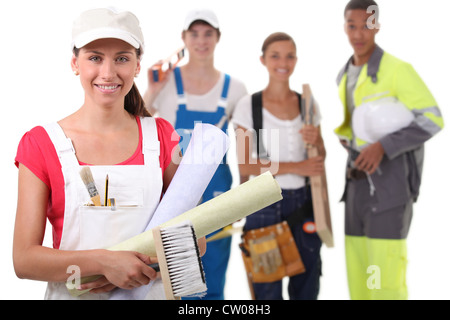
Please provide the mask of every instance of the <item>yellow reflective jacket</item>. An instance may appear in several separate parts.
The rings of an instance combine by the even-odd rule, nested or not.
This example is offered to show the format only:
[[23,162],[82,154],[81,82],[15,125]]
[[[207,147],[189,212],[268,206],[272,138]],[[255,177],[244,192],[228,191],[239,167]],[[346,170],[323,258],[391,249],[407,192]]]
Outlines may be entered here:
[[[442,129],[444,125],[440,111],[435,100],[427,87],[411,65],[385,52],[377,46],[368,63],[364,65],[360,73],[354,92],[355,109],[363,103],[386,97],[395,97],[413,112],[415,119],[410,126],[388,136],[380,140],[389,158],[416,147],[430,138]],[[352,140],[353,136],[351,125],[351,116],[346,105],[346,89],[347,71],[351,58],[341,71],[338,77],[339,95],[344,107],[344,122],[334,131],[341,139]],[[366,142],[358,140],[356,145],[363,146]]]
[[[354,90],[354,103],[356,109],[363,103],[387,97],[395,97],[414,113],[414,120],[409,126],[387,135],[379,140],[385,151],[385,156],[380,165],[379,173],[371,175],[377,191],[374,203],[374,211],[378,209],[385,209],[405,203],[412,198],[417,199],[419,191],[423,161],[424,143],[442,129],[444,125],[440,110],[435,100],[425,84],[411,65],[383,51],[378,45],[369,60],[362,68]],[[351,58],[340,72],[337,79],[340,98],[344,107],[344,122],[334,131],[340,138],[351,142],[354,138],[351,126],[351,116],[346,104],[347,69],[352,60]],[[368,142],[356,139],[357,146],[362,147]]]

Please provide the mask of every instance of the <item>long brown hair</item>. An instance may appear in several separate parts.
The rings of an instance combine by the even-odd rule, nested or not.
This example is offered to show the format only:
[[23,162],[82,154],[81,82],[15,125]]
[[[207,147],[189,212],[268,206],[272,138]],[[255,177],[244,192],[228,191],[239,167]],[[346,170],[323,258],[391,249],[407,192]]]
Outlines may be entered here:
[[[125,110],[129,112],[131,115],[143,117],[151,117],[151,115],[145,106],[145,103],[135,83],[134,82],[131,89],[125,97],[124,102],[124,106]],[[76,57],[78,57],[80,50],[79,48],[73,48],[73,52]],[[136,48],[136,55],[139,60],[141,56],[141,50]]]

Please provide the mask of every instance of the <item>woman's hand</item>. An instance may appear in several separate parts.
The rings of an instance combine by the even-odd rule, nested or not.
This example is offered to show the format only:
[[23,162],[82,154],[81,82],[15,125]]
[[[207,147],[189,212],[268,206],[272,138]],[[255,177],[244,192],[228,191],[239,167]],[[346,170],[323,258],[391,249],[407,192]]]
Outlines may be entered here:
[[325,168],[324,163],[324,159],[321,155],[316,157],[310,158],[305,160],[298,163],[297,168],[297,174],[303,176],[316,176],[320,175],[324,172]]
[[310,125],[304,125],[300,132],[303,138],[303,140],[306,144],[310,144],[316,146],[321,144],[322,140],[320,132],[320,128]]
[[302,129],[300,130],[300,134],[302,134],[303,140],[307,146],[312,146],[316,147],[318,151],[320,156],[326,157],[326,152],[324,142],[322,137],[321,132],[320,126],[316,127],[311,125],[304,125]]
[[106,250],[100,260],[103,268],[103,276],[89,283],[82,284],[80,290],[93,289],[89,292],[96,293],[101,293],[108,292],[117,287],[124,289],[132,289],[143,285],[147,285],[150,281],[156,279],[158,273],[147,265],[157,262],[156,258],[152,258],[138,252],[128,251],[110,251]]

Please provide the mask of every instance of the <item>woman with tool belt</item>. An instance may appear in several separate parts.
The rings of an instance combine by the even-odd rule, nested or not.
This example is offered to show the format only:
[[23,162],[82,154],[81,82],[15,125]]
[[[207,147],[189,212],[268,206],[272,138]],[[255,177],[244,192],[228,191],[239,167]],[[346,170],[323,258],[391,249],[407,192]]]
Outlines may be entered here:
[[[288,220],[292,234],[306,271],[290,278],[289,293],[291,299],[316,299],[319,291],[319,280],[321,272],[321,261],[320,254],[321,242],[314,229],[311,202],[311,193],[305,177],[322,174],[324,167],[325,150],[319,127],[320,115],[317,109],[313,121],[314,125],[304,125],[303,116],[300,111],[301,96],[290,88],[289,80],[297,63],[296,46],[292,38],[284,33],[274,33],[267,38],[263,44],[261,61],[269,73],[269,84],[262,92],[246,96],[239,101],[232,119],[236,127],[238,161],[241,176],[253,176],[270,169],[282,189],[283,200],[253,214],[247,217],[244,229],[244,239],[249,230],[260,229],[278,224],[284,220]],[[255,299],[282,299],[282,279],[277,281],[253,283],[251,289]],[[255,263],[261,263],[263,269],[275,263],[266,259],[277,256],[271,251],[263,252],[251,249],[244,254],[252,255],[253,264],[250,268],[255,268]],[[317,158],[305,159],[306,144],[313,144],[319,146],[320,154]],[[256,142],[253,134],[247,134],[255,129],[255,123],[263,121],[259,135],[262,141]],[[255,116],[257,109],[262,110],[261,119]],[[249,280],[255,279],[255,275],[250,274]],[[267,279],[273,279],[267,271]],[[262,158],[261,154],[266,154],[266,159]],[[266,248],[271,247],[267,241]]]
[[[214,65],[214,54],[215,48],[220,38],[219,24],[216,15],[210,10],[194,10],[187,14],[182,34],[182,38],[189,55],[189,61],[184,66],[174,69],[172,73],[161,82],[154,81],[152,67],[149,71],[149,88],[144,96],[144,100],[151,113],[163,118],[171,123],[181,137],[180,146],[183,152],[187,149],[192,129],[196,122],[209,123],[220,127],[225,133],[228,127],[228,121],[238,100],[246,94],[246,87],[238,80],[217,70]],[[225,274],[230,253],[231,237],[208,242],[208,251],[202,258],[208,289],[207,295],[202,299],[212,299],[217,300],[224,299]],[[205,202],[231,189],[232,179],[230,170],[225,158],[218,168],[203,196],[202,202]]]
[[[169,184],[177,168],[179,154],[178,141],[173,141],[174,129],[166,120],[151,118],[133,81],[140,71],[140,59],[144,49],[143,38],[137,18],[129,12],[120,12],[110,9],[94,9],[82,13],[73,26],[73,54],[71,65],[75,75],[80,77],[85,96],[84,103],[78,111],[59,122],[36,127],[24,135],[17,151],[16,164],[19,169],[19,190],[13,253],[15,271],[18,277],[49,282],[46,294],[46,299],[71,299],[64,282],[77,272],[79,277],[102,275],[98,280],[81,285],[81,289],[92,289],[89,294],[82,295],[82,299],[108,299],[110,291],[117,287],[131,289],[147,284],[156,277],[156,272],[147,265],[155,259],[136,252],[103,250],[142,232],[150,220],[163,192]],[[81,168],[91,169],[93,181],[102,200],[102,206],[92,206],[91,196],[80,176]],[[42,242],[47,217],[53,228],[53,248],[43,247]],[[108,200],[115,199],[115,207],[108,206]],[[107,189],[104,182],[107,176],[108,184]]]

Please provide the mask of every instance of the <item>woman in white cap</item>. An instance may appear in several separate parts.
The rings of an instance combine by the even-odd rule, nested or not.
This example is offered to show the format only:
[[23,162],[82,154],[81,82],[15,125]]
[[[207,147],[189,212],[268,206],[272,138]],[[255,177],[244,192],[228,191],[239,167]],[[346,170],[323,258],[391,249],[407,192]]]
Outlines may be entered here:
[[[19,189],[13,252],[14,267],[18,277],[49,282],[45,298],[52,299],[72,299],[64,283],[71,276],[84,276],[101,275],[98,280],[81,285],[81,289],[92,289],[90,293],[80,296],[87,299],[106,299],[114,288],[130,289],[147,284],[157,276],[155,270],[148,266],[154,259],[136,252],[100,250],[121,242],[139,233],[149,220],[160,199],[162,193],[170,182],[177,168],[179,153],[178,140],[172,142],[174,128],[165,120],[152,118],[145,108],[143,101],[133,81],[140,71],[140,59],[144,49],[143,37],[137,18],[129,12],[117,12],[111,9],[95,9],[82,13],[74,23],[71,66],[75,75],[79,76],[85,95],[84,104],[76,112],[64,119],[48,125],[35,127],[24,135],[19,145],[16,160],[19,171]],[[102,197],[100,206],[90,205],[91,197],[80,175],[80,170],[87,167],[91,169],[94,183]],[[53,249],[42,246],[46,219],[50,220],[53,230]],[[113,197],[116,203],[115,209],[107,204]],[[109,180],[107,198],[105,183],[105,179]]]
[[[209,10],[202,9],[189,12],[185,20],[182,35],[182,39],[189,54],[189,61],[180,68],[175,68],[173,72],[161,82],[155,82],[150,68],[149,73],[149,87],[144,97],[145,103],[150,112],[169,121],[181,137],[180,146],[183,152],[187,147],[195,122],[209,123],[219,127],[225,132],[237,101],[247,93],[246,88],[242,82],[216,69],[214,63],[214,53],[221,36],[218,19],[215,13]],[[208,287],[207,295],[202,299],[224,299],[225,276],[230,252],[231,238],[208,242],[208,249],[202,260],[205,271]],[[203,195],[203,203],[231,188],[232,176],[225,158]]]

